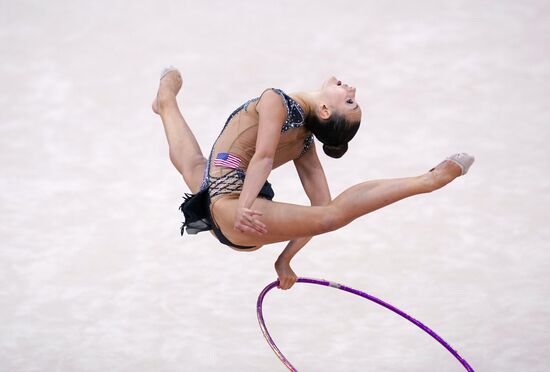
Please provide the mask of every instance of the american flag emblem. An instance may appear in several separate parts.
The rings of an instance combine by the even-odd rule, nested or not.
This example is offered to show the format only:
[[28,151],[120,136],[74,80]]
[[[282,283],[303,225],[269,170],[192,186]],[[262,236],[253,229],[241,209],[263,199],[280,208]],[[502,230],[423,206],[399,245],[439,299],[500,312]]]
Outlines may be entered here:
[[217,166],[221,166],[236,169],[239,167],[240,163],[240,159],[236,156],[229,153],[218,153],[214,161],[214,165]]

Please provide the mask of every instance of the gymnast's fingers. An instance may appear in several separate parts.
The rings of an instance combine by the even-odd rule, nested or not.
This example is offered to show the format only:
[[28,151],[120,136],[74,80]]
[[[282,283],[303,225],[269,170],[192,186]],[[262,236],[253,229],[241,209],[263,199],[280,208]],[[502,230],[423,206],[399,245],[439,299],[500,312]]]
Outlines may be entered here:
[[260,233],[264,234],[267,233],[266,225],[259,220],[260,219],[254,218],[249,214],[245,214],[244,217],[245,221],[248,226],[253,228]]
[[258,233],[262,235],[267,233],[267,230],[258,226],[254,226],[254,228]]
[[263,212],[255,210],[250,209],[249,212],[250,210],[251,215],[263,216]]
[[246,209],[244,215],[248,220],[255,220],[259,221],[255,216],[261,217],[262,215],[263,217],[263,213],[257,211]]
[[298,277],[294,276],[289,279],[289,281],[288,288],[286,289],[288,289],[292,288],[295,283],[296,283],[297,279],[297,278]]
[[290,275],[286,275],[281,278],[280,277],[280,281],[279,288],[285,290],[290,289],[295,283],[297,279],[297,277]]
[[246,224],[242,223],[235,225],[235,229],[245,234],[250,234],[261,235],[262,233],[261,231],[257,230],[254,226],[250,226]]
[[256,228],[260,231],[264,233],[267,233],[267,227],[264,223],[259,220],[255,218],[254,220],[253,218],[253,224],[254,222],[255,228]]

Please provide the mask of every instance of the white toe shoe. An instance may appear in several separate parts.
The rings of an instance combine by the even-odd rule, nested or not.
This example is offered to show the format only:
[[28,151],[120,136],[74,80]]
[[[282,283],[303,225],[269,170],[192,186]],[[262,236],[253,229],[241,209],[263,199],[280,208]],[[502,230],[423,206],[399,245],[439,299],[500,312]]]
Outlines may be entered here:
[[167,74],[172,71],[178,71],[176,67],[172,66],[168,66],[163,69],[161,73],[160,80]]
[[475,161],[475,157],[471,156],[466,153],[456,153],[446,158],[446,160],[452,161],[460,167],[462,171],[461,175],[465,175],[468,171],[471,166],[474,162]]

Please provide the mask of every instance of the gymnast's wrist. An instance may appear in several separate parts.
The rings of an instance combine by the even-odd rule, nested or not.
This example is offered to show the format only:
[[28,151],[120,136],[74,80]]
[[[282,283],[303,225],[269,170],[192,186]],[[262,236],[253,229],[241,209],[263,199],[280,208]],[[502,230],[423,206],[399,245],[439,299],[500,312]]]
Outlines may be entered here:
[[239,197],[238,204],[238,208],[243,208],[248,209],[252,206],[254,199],[248,200],[247,196],[241,192],[241,194]]
[[287,253],[286,255],[285,252],[281,253],[275,262],[276,266],[278,264],[286,264],[288,265],[292,259],[293,256],[288,254]]

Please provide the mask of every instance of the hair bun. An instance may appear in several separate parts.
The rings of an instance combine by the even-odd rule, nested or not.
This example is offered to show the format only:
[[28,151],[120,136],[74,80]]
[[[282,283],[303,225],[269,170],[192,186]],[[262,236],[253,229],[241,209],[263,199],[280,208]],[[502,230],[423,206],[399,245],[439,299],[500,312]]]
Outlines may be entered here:
[[344,143],[337,146],[323,144],[323,150],[325,154],[333,158],[339,158],[343,156],[344,154],[348,149],[348,143]]

